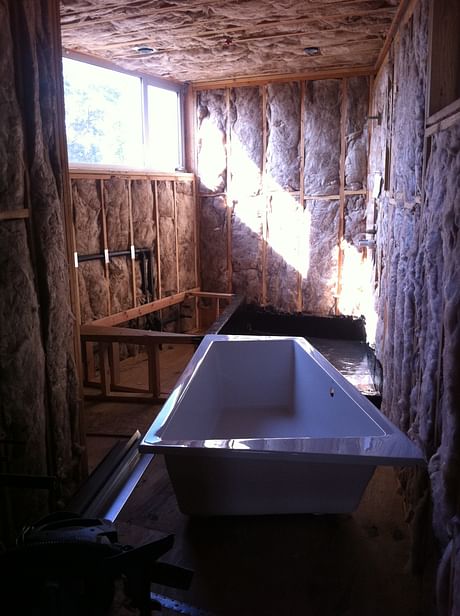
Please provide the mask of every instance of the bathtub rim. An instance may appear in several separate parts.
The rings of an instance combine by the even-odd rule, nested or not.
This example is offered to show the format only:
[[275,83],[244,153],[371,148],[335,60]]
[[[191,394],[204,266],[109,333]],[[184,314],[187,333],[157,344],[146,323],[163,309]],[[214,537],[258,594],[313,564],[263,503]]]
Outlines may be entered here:
[[[164,455],[196,455],[234,457],[262,457],[268,460],[291,458],[313,462],[329,463],[364,464],[398,466],[412,466],[425,465],[426,461],[420,448],[412,441],[355,388],[332,364],[303,337],[287,336],[259,336],[208,334],[203,339],[162,408],[141,440],[139,447],[140,451],[146,453],[160,453]],[[196,372],[202,365],[213,344],[239,342],[256,343],[262,341],[280,342],[288,340],[301,346],[310,356],[360,408],[368,416],[384,431],[385,435],[373,436],[310,437],[305,436],[258,438],[249,438],[172,440],[163,438],[163,434],[174,417]]]

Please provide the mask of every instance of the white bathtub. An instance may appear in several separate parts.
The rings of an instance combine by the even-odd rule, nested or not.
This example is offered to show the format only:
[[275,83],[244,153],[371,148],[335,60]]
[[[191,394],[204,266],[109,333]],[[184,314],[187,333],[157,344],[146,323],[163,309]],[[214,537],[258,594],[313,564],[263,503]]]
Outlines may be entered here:
[[181,512],[193,515],[214,515],[351,512],[355,509],[376,465],[404,466],[424,463],[422,452],[341,375],[324,357],[302,338],[228,336],[210,335],[205,337],[164,406],[141,442],[141,451],[163,453]]

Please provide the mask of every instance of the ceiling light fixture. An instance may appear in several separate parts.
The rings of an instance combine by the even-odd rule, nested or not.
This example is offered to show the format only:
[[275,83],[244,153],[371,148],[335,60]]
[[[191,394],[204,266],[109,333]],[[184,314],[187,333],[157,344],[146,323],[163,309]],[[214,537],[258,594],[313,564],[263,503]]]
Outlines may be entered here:
[[156,52],[156,49],[152,47],[148,46],[137,46],[132,49],[142,55],[147,55],[152,54]]
[[304,50],[303,50],[306,55],[310,56],[314,56],[321,55],[321,51],[319,47],[312,46],[310,47],[305,47]]

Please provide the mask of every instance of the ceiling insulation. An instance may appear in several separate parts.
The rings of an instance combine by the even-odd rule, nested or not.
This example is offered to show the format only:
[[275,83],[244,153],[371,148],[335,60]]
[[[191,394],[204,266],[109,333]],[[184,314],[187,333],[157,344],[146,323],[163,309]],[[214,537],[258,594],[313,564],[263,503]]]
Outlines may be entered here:
[[[376,63],[397,12],[399,0],[109,0],[61,0],[62,32],[63,45],[66,50],[82,53],[114,63],[124,68],[178,81],[193,82],[300,74],[320,73],[372,67]],[[153,48],[152,52],[143,54],[135,49],[142,47]]]

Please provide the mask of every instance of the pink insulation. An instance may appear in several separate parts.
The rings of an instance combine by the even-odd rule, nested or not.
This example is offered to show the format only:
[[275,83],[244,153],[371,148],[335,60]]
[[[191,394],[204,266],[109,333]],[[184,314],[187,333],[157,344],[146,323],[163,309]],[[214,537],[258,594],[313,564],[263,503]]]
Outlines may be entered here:
[[304,312],[321,315],[327,315],[334,314],[335,296],[337,289],[339,214],[339,202],[334,200],[308,200],[307,205],[307,214],[309,230],[309,235],[308,239],[309,245],[308,266],[302,282],[302,308]]
[[80,316],[82,324],[101,318],[109,314],[109,285],[105,276],[104,264],[101,260],[79,263],[78,274],[79,297],[80,303]]
[[232,282],[232,289],[234,293],[245,295],[248,301],[261,302],[262,284],[263,240],[262,236],[265,210],[265,199],[261,197],[246,197],[235,203],[233,208],[231,234]]
[[401,195],[403,199],[411,200],[421,193],[423,160],[423,137],[425,117],[425,108],[424,104],[427,66],[428,32],[428,12],[426,8],[427,2],[424,0],[419,3],[423,8],[418,8],[412,18],[412,25],[406,28],[396,49],[394,61],[394,68],[396,77],[393,113],[393,136],[391,148],[392,154],[392,188],[395,193]]
[[228,222],[226,200],[222,197],[208,197],[201,199],[200,214],[200,238],[201,272],[201,286],[203,291],[220,292],[227,292],[227,285],[228,270],[226,241],[227,235],[227,220]]
[[111,313],[114,314],[133,307],[132,275],[131,260],[123,256],[124,257],[112,257],[108,266],[109,274],[109,284],[111,303]]
[[128,189],[128,181],[120,178],[113,177],[104,181],[104,198],[107,234],[107,242],[109,250],[124,250],[128,249],[130,244],[129,233],[129,212]]
[[346,197],[345,201],[344,218],[344,240],[355,247],[358,251],[359,247],[358,241],[365,237],[366,227],[366,202],[364,194],[363,196]]
[[175,207],[174,186],[172,181],[159,181],[157,186],[158,196],[159,222],[159,237],[161,257],[161,286],[162,296],[175,294],[178,290],[176,251],[176,232]]
[[75,180],[72,184],[72,200],[74,216],[76,247],[77,253],[82,255],[99,254],[103,249],[103,244],[101,218],[102,214],[100,195],[98,189],[98,183],[94,180]]
[[176,187],[176,200],[178,247],[179,271],[179,291],[184,291],[198,286],[195,257],[195,246],[196,242],[195,235],[195,203],[192,182],[177,182]]
[[295,312],[300,310],[299,301],[300,281],[299,277],[301,268],[299,256],[299,249],[302,244],[292,240],[286,240],[290,237],[291,229],[301,229],[301,220],[303,212],[298,199],[284,193],[272,193],[267,210],[267,238],[266,261],[267,276],[266,285],[266,300],[269,305],[286,312]]
[[[433,444],[437,448],[429,466],[432,481],[433,499],[433,519],[435,531],[444,545],[451,540],[453,533],[459,530],[456,526],[459,514],[458,488],[460,473],[459,453],[460,449],[460,426],[459,403],[460,397],[458,371],[460,352],[460,186],[458,180],[460,176],[460,127],[458,124],[435,136],[432,141],[432,149],[425,182],[427,214],[427,227],[434,229],[426,234],[425,246],[431,248],[424,263],[426,290],[422,297],[422,311],[438,323],[433,332],[427,332],[420,394],[421,408],[420,429],[425,422],[434,423],[433,430],[436,437]],[[441,370],[441,382],[436,381],[432,371],[434,366]],[[454,614],[460,613],[460,599],[456,592]],[[433,393],[428,390],[430,382],[440,388]],[[458,552],[454,557],[457,571],[460,566],[460,560]]]
[[358,190],[366,188],[367,164],[368,134],[368,105],[369,77],[355,77],[347,80],[347,97],[345,145],[345,188],[348,190]]
[[134,246],[139,249],[142,248],[153,248],[156,237],[156,232],[154,202],[154,189],[151,181],[147,180],[133,180],[131,183],[132,217]]
[[299,190],[300,177],[299,173],[300,163],[300,86],[298,82],[292,83],[272,84],[267,87],[267,155],[266,165],[267,181],[272,188],[294,191]]
[[341,95],[341,80],[336,80],[306,81],[304,97],[304,144],[305,152],[304,175],[304,190],[306,196],[338,195],[339,191]]
[[233,88],[230,93],[230,102],[231,144],[229,154],[229,164],[231,188],[233,194],[241,194],[246,195],[257,194],[261,189],[263,149],[263,126],[262,97],[259,87],[246,87],[244,88]]

